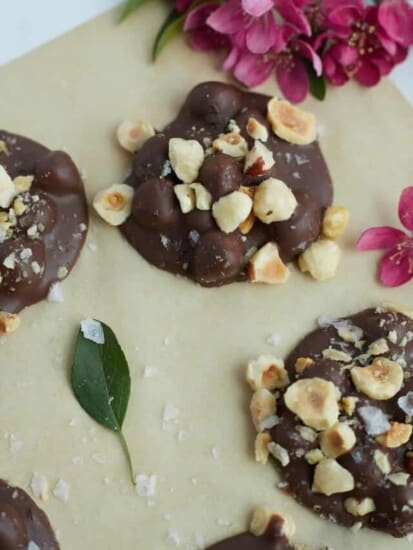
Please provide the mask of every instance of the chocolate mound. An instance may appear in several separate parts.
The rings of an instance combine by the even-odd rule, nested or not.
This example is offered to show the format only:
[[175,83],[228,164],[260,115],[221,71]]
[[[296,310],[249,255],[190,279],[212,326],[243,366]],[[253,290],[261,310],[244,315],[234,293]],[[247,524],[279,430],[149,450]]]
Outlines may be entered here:
[[282,519],[274,516],[271,520],[264,534],[260,536],[256,536],[248,532],[238,535],[217,543],[207,548],[207,550],[292,550],[293,546],[289,543],[288,538],[283,534],[282,523],[283,525]]
[[26,492],[21,489],[10,486],[7,482],[0,480],[0,546],[1,550],[25,550],[33,548],[39,548],[39,550],[59,550],[59,545],[46,515],[29,496]]
[[88,223],[88,214],[85,193],[80,175],[74,163],[66,153],[59,151],[52,151],[34,141],[0,130],[0,167],[4,168],[12,180],[21,176],[29,176],[22,181],[27,187],[17,193],[9,207],[0,207],[0,311],[15,313],[47,297],[51,285],[67,276],[75,264],[86,238]]
[[[323,211],[332,203],[332,182],[317,141],[304,145],[295,145],[281,139],[274,134],[267,119],[267,105],[270,98],[259,94],[243,92],[233,86],[220,83],[208,82],[196,86],[189,94],[177,118],[161,132],[152,137],[135,153],[132,173],[126,182],[135,189],[132,214],[120,229],[129,242],[147,261],[164,270],[189,277],[204,286],[218,286],[247,279],[246,265],[252,253],[270,241],[277,243],[281,258],[285,262],[295,260],[320,234]],[[176,137],[198,141],[207,152],[196,181],[202,184],[210,194],[213,202],[243,187],[255,188],[260,182],[270,178],[282,180],[293,193],[298,204],[290,220],[265,224],[257,219],[248,234],[242,234],[239,229],[226,233],[219,230],[210,209],[196,209],[182,214],[173,186],[181,182],[172,170],[168,155],[169,140]],[[264,146],[273,154],[275,164],[268,170],[258,171],[259,175],[244,173],[242,161],[227,154],[212,150],[211,143],[222,134],[233,131],[240,132],[250,149],[255,143],[247,129],[249,118],[254,118],[269,134]]]
[[268,449],[280,471],[285,484],[285,491],[322,517],[347,526],[363,526],[386,532],[396,537],[402,537],[413,531],[413,442],[412,438],[413,398],[413,320],[401,313],[378,308],[366,310],[344,319],[320,319],[321,327],[305,337],[286,360],[285,368],[290,380],[279,384],[276,393],[276,417],[258,437],[269,437]]

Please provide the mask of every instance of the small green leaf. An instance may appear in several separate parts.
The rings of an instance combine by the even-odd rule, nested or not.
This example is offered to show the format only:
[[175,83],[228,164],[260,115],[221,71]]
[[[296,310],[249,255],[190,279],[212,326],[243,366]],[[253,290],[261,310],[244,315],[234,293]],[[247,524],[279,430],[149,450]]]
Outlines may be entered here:
[[119,19],[119,23],[123,21],[127,18],[135,11],[144,3],[148,0],[128,0],[126,3]]
[[321,101],[324,100],[326,93],[326,80],[323,75],[317,76],[311,64],[307,64],[307,69],[309,78],[310,92],[315,98]]
[[[99,322],[103,331],[104,343],[98,343],[85,336],[81,328],[78,334],[71,373],[71,383],[73,391],[80,405],[98,423],[111,430],[118,433],[127,458],[132,482],[134,483],[133,469],[127,445],[121,430],[126,413],[130,395],[131,382],[128,364],[125,356],[114,333],[109,326],[99,321],[94,321],[99,330]],[[89,324],[94,322],[88,319]]]
[[154,61],[155,61],[163,49],[167,44],[171,40],[178,34],[182,31],[185,19],[185,14],[180,14],[177,10],[173,9],[166,18],[159,31],[156,37],[153,48],[152,53],[152,57]]

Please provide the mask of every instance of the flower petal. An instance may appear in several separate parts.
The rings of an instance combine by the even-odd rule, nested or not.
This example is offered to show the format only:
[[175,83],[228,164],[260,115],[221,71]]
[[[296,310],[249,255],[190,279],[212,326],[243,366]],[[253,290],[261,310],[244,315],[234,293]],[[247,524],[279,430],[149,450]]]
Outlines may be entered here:
[[269,14],[254,21],[247,31],[246,36],[246,45],[249,51],[256,54],[263,54],[268,52],[278,41],[278,36],[280,33],[280,29],[276,24],[272,13]]
[[379,68],[373,63],[363,58],[360,67],[354,75],[354,79],[360,84],[367,87],[371,87],[376,85],[380,81],[381,75]]
[[405,188],[401,194],[399,202],[398,212],[400,220],[402,223],[408,230],[413,231],[413,186]]
[[402,285],[411,280],[413,276],[413,259],[406,250],[404,254],[394,250],[390,250],[381,260],[379,266],[379,277],[381,282],[388,287],[394,287]]
[[378,19],[381,25],[391,39],[405,47],[408,47],[413,44],[413,9],[406,1],[400,0],[386,0],[381,3],[378,9]]
[[311,62],[315,72],[317,76],[320,76],[322,72],[322,62],[319,56],[311,46],[309,43],[302,40],[296,40],[295,44],[300,54]]
[[225,34],[232,34],[245,28],[245,17],[239,0],[230,0],[221,6],[210,15],[207,20],[207,24],[216,31]]
[[260,17],[265,14],[273,8],[273,0],[242,0],[242,7],[245,12],[254,17]]
[[190,6],[191,5],[193,0],[175,0],[175,4],[176,8],[179,12],[183,12],[187,10]]
[[236,47],[232,47],[222,66],[223,70],[227,71],[232,70],[237,63],[241,55],[241,51]]
[[284,20],[284,22],[294,27],[298,33],[304,34],[311,37],[311,27],[309,22],[303,11],[296,6],[293,0],[276,0],[276,6],[277,10]]
[[307,95],[309,89],[308,74],[303,62],[296,56],[294,59],[294,64],[292,68],[287,70],[283,66],[282,64],[278,64],[276,68],[276,73],[278,84],[284,96],[290,101],[296,103],[303,101]]
[[239,58],[234,70],[234,76],[247,87],[254,87],[267,80],[274,67],[274,61],[266,61],[260,56],[249,53],[242,53]]
[[323,57],[323,66],[324,72],[327,78],[330,83],[336,86],[341,86],[345,84],[349,79],[349,78],[342,68],[335,60],[328,50]]
[[202,26],[206,25],[206,21],[210,14],[217,9],[217,5],[212,2],[208,2],[198,6],[189,12],[185,20],[184,27],[185,32],[197,29]]
[[191,32],[189,39],[190,44],[193,49],[203,51],[216,50],[225,48],[228,44],[227,37],[224,35],[217,33],[212,29],[208,27],[204,27],[195,30]]
[[406,234],[401,230],[388,226],[377,227],[371,228],[363,232],[357,243],[357,249],[361,251],[365,251],[391,248],[402,242],[406,239]]

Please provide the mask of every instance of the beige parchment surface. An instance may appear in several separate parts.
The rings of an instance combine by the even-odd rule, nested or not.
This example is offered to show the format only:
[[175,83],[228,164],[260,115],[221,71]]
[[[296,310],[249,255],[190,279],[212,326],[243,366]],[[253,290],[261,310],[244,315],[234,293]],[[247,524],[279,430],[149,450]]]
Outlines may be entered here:
[[[387,299],[413,304],[412,285],[389,291],[375,283],[375,254],[356,253],[353,241],[366,226],[397,223],[396,207],[400,189],[413,183],[413,112],[388,81],[369,93],[351,86],[331,91],[323,104],[309,100],[306,106],[316,112],[322,128],[321,143],[334,177],[336,200],[349,206],[352,216],[349,231],[343,240],[344,256],[338,276],[328,283],[316,283],[295,271],[286,287],[265,287],[242,284],[207,290],[149,266],[116,232],[93,217],[88,243],[73,273],[63,285],[65,300],[63,304],[43,303],[24,311],[22,328],[0,346],[0,474],[14,483],[26,488],[34,471],[47,475],[52,489],[59,477],[71,484],[71,497],[65,505],[52,496],[43,505],[58,533],[63,550],[114,549],[162,550],[171,546],[166,539],[168,528],[179,533],[182,548],[193,548],[193,533],[201,533],[208,544],[245,528],[250,509],[265,502],[294,515],[298,526],[296,541],[329,545],[336,550],[405,549],[410,543],[366,530],[357,534],[319,519],[276,489],[278,478],[273,467],[256,465],[253,458],[254,433],[247,412],[250,393],[243,380],[244,361],[264,351],[283,356],[313,325],[319,314],[344,315]],[[116,145],[113,135],[117,122],[128,117],[145,117],[160,127],[175,114],[187,91],[199,81],[224,77],[218,70],[218,59],[190,51],[180,38],[165,51],[155,66],[149,62],[150,43],[164,14],[163,7],[151,2],[122,26],[115,26],[115,12],[108,13],[0,71],[0,126],[29,136],[53,148],[67,148],[85,174],[88,197],[110,183],[122,181],[130,160]],[[116,438],[87,417],[73,397],[67,380],[78,321],[90,316],[104,320],[116,330],[131,365],[132,395],[124,428],[137,472],[158,475],[157,492],[151,503],[136,494],[128,479],[125,461]],[[162,408],[168,402],[180,408],[179,422],[162,431]],[[6,432],[13,433],[23,444],[21,450],[11,453]],[[144,365],[158,365],[159,376],[149,379],[141,377]],[[272,331],[281,334],[281,343],[274,349],[265,340]],[[186,441],[177,441],[180,430],[189,433]],[[273,82],[263,90],[275,93]],[[215,446],[219,457],[211,456]]]

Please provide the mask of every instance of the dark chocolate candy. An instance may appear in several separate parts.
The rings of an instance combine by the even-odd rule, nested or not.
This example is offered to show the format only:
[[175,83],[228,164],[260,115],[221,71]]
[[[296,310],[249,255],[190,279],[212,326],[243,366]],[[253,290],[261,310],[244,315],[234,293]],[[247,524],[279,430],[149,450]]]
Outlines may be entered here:
[[[391,469],[390,474],[402,472],[413,475],[413,468],[407,454],[413,447],[413,440],[395,448],[389,448],[377,442],[374,435],[369,435],[364,418],[359,409],[367,405],[377,408],[385,414],[390,422],[410,423],[411,419],[398,403],[400,397],[407,396],[413,412],[413,379],[413,320],[400,313],[391,312],[380,308],[366,310],[318,329],[306,336],[288,357],[286,365],[292,383],[300,379],[317,377],[333,382],[339,390],[342,397],[353,396],[358,398],[354,413],[350,416],[342,408],[339,421],[349,422],[356,436],[356,444],[352,450],[335,459],[354,476],[355,486],[353,490],[328,496],[311,490],[315,466],[308,463],[303,454],[320,446],[318,441],[310,442],[301,437],[298,428],[304,424],[284,405],[283,390],[277,400],[277,415],[280,421],[270,430],[271,438],[289,452],[290,463],[282,467],[275,461],[286,484],[285,491],[324,518],[349,526],[359,523],[365,526],[383,531],[399,538],[413,531],[413,476],[409,477],[406,485],[395,485],[374,461],[374,451],[379,450],[387,455]],[[382,400],[372,399],[355,388],[350,375],[349,364],[330,359],[322,359],[322,352],[330,347],[346,352],[353,358],[351,364],[364,367],[371,363],[375,357],[366,355],[370,343],[382,338],[387,342],[388,351],[379,354],[398,363],[404,370],[404,382],[399,392],[390,399]],[[349,497],[361,500],[368,497],[374,501],[375,511],[357,517],[347,512],[343,502]],[[358,332],[359,343],[354,344],[344,340],[337,332],[349,328]],[[302,356],[315,360],[313,364],[305,368],[301,374],[297,373],[295,367],[296,360]]]
[[[18,195],[23,201],[26,208],[22,215],[17,216],[11,235],[0,242],[0,310],[14,313],[47,297],[51,284],[67,276],[75,264],[86,238],[88,223],[87,203],[81,177],[73,161],[66,153],[59,151],[51,151],[34,141],[0,130],[0,141],[4,143],[5,147],[0,148],[0,163],[13,179],[18,176],[35,176],[29,191]],[[8,256],[14,254],[14,268],[7,268],[3,262]],[[0,214],[8,213],[8,209],[0,209]],[[29,235],[31,228],[37,229],[31,237]]]
[[292,550],[293,547],[285,536],[282,531],[282,526],[283,522],[281,518],[273,516],[269,524],[265,533],[261,536],[255,536],[250,533],[245,533],[238,535],[217,543],[209,547],[207,550]]
[[[158,267],[187,276],[205,286],[217,286],[246,279],[245,266],[252,250],[272,240],[277,243],[284,261],[294,260],[319,236],[322,214],[332,201],[332,182],[317,141],[304,146],[290,144],[274,135],[267,120],[267,104],[270,98],[264,95],[245,92],[224,83],[208,82],[196,86],[189,94],[177,118],[160,133],[149,139],[135,155],[133,169],[127,183],[136,189],[132,216],[121,226],[121,230],[132,246],[146,259]],[[270,177],[281,179],[293,190],[299,203],[291,220],[266,225],[257,220],[252,231],[245,238],[237,229],[233,234],[218,236],[218,228],[210,212],[194,210],[188,214],[182,214],[176,198],[172,192],[172,185],[179,182],[171,169],[168,157],[169,138],[176,137],[198,140],[205,148],[221,133],[229,132],[235,121],[251,147],[253,141],[245,130],[249,117],[254,117],[268,128],[269,138],[265,145],[272,151],[276,162],[271,170],[260,176],[244,176],[242,163],[222,153],[217,153],[207,156],[199,172],[198,181],[208,189],[214,201],[244,185],[253,186]],[[212,232],[199,239],[198,245],[194,246],[193,231],[202,234]],[[209,250],[205,250],[208,243],[213,247]]]
[[60,547],[56,539],[55,535],[46,515],[36,504],[24,490],[10,486],[6,481],[0,480],[0,546],[1,550],[27,550],[31,542],[34,548],[42,550],[59,550]]

